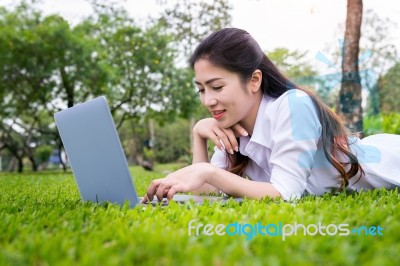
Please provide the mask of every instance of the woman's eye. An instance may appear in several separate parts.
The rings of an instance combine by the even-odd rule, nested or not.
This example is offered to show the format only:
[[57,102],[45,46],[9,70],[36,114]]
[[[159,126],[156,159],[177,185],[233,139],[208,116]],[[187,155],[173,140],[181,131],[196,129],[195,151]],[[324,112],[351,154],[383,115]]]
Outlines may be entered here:
[[205,90],[206,89],[201,89],[199,88],[197,92],[199,94],[203,94]]
[[223,88],[223,86],[213,86],[212,89],[215,90],[219,90]]

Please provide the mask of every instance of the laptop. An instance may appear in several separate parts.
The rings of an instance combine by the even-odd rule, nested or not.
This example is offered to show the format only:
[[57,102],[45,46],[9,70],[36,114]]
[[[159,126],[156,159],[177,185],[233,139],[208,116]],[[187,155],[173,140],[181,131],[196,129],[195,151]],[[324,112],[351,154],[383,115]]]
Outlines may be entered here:
[[[128,200],[131,208],[141,204],[131,177],[126,158],[109,108],[105,96],[99,97],[58,112],[54,114],[55,121],[69,161],[81,197],[83,201],[91,201],[97,203],[101,203],[105,202],[116,203],[122,206]],[[174,196],[173,200],[180,203],[192,200],[196,203],[202,204],[204,200],[213,201],[226,201],[228,198],[222,197],[187,195],[178,194]],[[149,203],[154,205],[157,201],[156,199]],[[166,205],[166,199],[161,203]]]

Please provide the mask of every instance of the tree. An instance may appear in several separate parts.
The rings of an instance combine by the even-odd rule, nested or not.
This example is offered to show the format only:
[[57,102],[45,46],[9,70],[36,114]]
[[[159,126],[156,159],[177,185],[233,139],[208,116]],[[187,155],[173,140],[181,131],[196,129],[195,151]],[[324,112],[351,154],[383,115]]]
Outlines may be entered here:
[[2,116],[1,127],[3,131],[2,138],[8,150],[17,158],[20,172],[23,168],[22,160],[25,156],[30,159],[33,170],[37,170],[38,165],[35,150],[38,145],[50,145],[57,141],[61,147],[61,142],[53,124],[53,114],[62,108],[63,102],[68,107],[73,106],[76,101],[83,101],[91,95],[96,95],[101,93],[106,75],[93,54],[92,48],[96,47],[91,38],[70,28],[69,24],[61,17],[57,15],[43,17],[41,13],[29,4],[23,2],[12,11],[2,9],[0,19],[1,28],[0,47],[0,73],[1,79],[0,90],[5,100],[2,104]]
[[169,32],[175,36],[175,40],[181,49],[181,56],[178,60],[187,59],[199,42],[205,37],[214,31],[219,30],[231,24],[231,18],[230,11],[233,9],[228,0],[204,1],[179,0],[173,2],[172,6],[166,8],[160,19],[166,25]]
[[267,55],[271,61],[273,61],[276,66],[288,77],[291,79],[295,79],[304,77],[309,76],[313,76],[317,74],[317,73],[312,66],[308,64],[306,56],[307,56],[307,52],[302,52],[298,50],[291,51],[286,48],[279,47],[267,53]]
[[397,96],[400,95],[400,61],[396,65],[389,69],[387,73],[380,78],[378,86],[379,88],[380,107],[382,112],[386,113],[395,112],[400,113],[400,98]]
[[[210,2],[206,1],[195,1],[185,0],[183,1],[175,1],[171,6],[166,8],[159,20],[166,25],[168,32],[174,36],[174,44],[180,48],[180,55],[176,61],[178,65],[183,65],[186,67],[179,70],[180,76],[179,80],[180,82],[173,93],[175,106],[180,112],[180,116],[190,119],[189,132],[190,146],[193,147],[193,138],[192,131],[195,121],[195,117],[204,116],[203,110],[199,108],[200,106],[198,98],[194,92],[193,75],[187,68],[184,62],[190,55],[201,40],[213,32],[228,26],[231,22],[231,18],[230,11],[233,9],[228,0],[218,0]],[[165,5],[164,1],[160,1],[160,5]]]
[[12,13],[2,8],[0,16],[1,31],[0,38],[0,74],[1,78],[0,89],[3,99],[0,106],[2,119],[0,125],[2,142],[4,146],[14,157],[18,162],[18,171],[23,171],[23,158],[28,157],[31,162],[33,170],[37,170],[37,164],[34,157],[35,142],[40,139],[43,133],[41,130],[47,128],[43,124],[44,114],[47,113],[46,107],[47,99],[50,89],[55,84],[51,78],[53,74],[54,66],[49,52],[42,38],[43,28],[46,27],[41,18],[40,13],[34,11],[30,11],[28,6],[23,3]]
[[35,159],[35,150],[37,146],[58,143],[61,152],[61,143],[53,123],[53,114],[60,110],[99,95],[107,95],[114,116],[120,125],[125,119],[139,116],[148,117],[160,116],[161,111],[168,109],[170,90],[173,83],[174,67],[173,63],[174,51],[170,44],[171,37],[164,33],[161,23],[144,30],[137,28],[124,10],[107,6],[100,8],[93,18],[84,21],[73,28],[61,17],[56,15],[42,17],[42,13],[23,3],[12,12],[0,9],[0,94],[3,98],[0,108],[2,116],[0,127],[2,148],[10,151],[20,162],[19,172],[23,170],[22,158],[27,157],[31,160],[33,169],[36,170],[38,165]]
[[275,49],[267,53],[267,55],[287,77],[291,79],[293,82],[302,87],[317,93],[319,97],[323,99],[325,103],[332,107],[336,104],[336,98],[331,92],[332,79],[336,78],[337,80],[338,75],[319,75],[317,71],[308,63],[308,59],[306,58],[307,52],[301,52],[297,50],[291,51],[285,48],[275,48]]
[[158,162],[165,163],[172,162],[183,159],[186,163],[191,164],[190,160],[188,160],[190,152],[189,149],[189,138],[182,138],[182,134],[177,134],[177,132],[186,132],[186,130],[189,125],[189,121],[185,119],[178,119],[173,123],[164,125],[163,128],[156,124],[156,130],[155,130],[157,142],[155,144],[154,148],[157,152],[155,155]]
[[[233,9],[228,0],[219,0],[211,2],[205,1],[195,1],[186,0],[180,1],[169,2],[170,6],[166,7],[158,21],[166,25],[167,32],[174,36],[173,45],[179,48],[179,56],[175,59],[176,64],[183,67],[178,70],[178,77],[179,82],[176,87],[176,91],[173,98],[176,110],[180,110],[179,115],[186,118],[193,118],[199,112],[199,101],[197,96],[194,92],[193,77],[193,73],[187,68],[186,61],[202,39],[213,32],[228,26],[231,22],[231,18],[230,11]],[[166,3],[161,2],[160,4],[166,6]]]
[[[375,11],[371,10],[367,10],[363,13],[362,24],[362,34],[360,40],[360,50],[358,59],[361,84],[364,91],[363,96],[367,96],[368,103],[362,105],[367,107],[363,111],[363,115],[374,115],[380,112],[380,105],[382,105],[381,88],[377,81],[398,61],[398,53],[396,49],[394,36],[390,31],[395,28],[395,23],[388,18],[379,17]],[[335,66],[340,65],[342,58],[341,52],[337,52],[337,46],[335,41],[324,53],[333,55],[328,59],[323,53],[317,54],[321,61],[326,63],[331,69],[335,68],[335,73],[325,75],[320,77],[326,82],[321,84],[327,99],[334,99],[334,105],[337,109],[338,101],[338,92],[336,84],[340,84],[342,76],[342,72],[336,72]],[[334,40],[342,40],[342,35],[345,29],[344,24],[339,24],[335,34]],[[391,94],[391,91],[386,91],[387,99],[397,98],[396,94]],[[343,48],[346,42],[341,42]]]
[[[395,28],[395,23],[388,18],[381,18],[372,10],[366,10],[366,11],[363,17],[362,28],[362,36],[360,42],[360,56],[359,60],[361,69],[363,73],[362,77],[361,75],[363,88],[367,89],[369,95],[368,108],[366,113],[370,115],[374,115],[378,114],[383,106],[393,106],[389,110],[396,110],[396,105],[394,106],[389,103],[393,101],[393,99],[398,99],[396,91],[394,87],[391,87],[395,90],[385,90],[385,92],[381,91],[383,89],[382,85],[379,81],[398,61],[398,55],[393,34],[389,33],[391,29]],[[381,111],[388,111],[385,107]]]
[[361,103],[362,99],[361,90],[361,79],[359,73],[359,65],[358,60],[359,48],[359,44],[361,32],[362,12],[362,0],[348,0],[347,11],[346,26],[342,56],[343,56],[342,63],[342,79],[341,88],[339,94],[339,98],[337,112],[342,118],[345,124],[350,130],[359,132],[363,130],[362,117],[362,108]]
[[[165,24],[153,20],[145,29],[136,26],[133,20],[123,8],[113,5],[107,5],[95,3],[95,15],[87,19],[84,24],[86,28],[90,29],[91,33],[101,45],[101,49],[98,55],[101,61],[107,62],[111,74],[108,85],[110,108],[113,115],[118,129],[126,122],[131,126],[132,133],[131,144],[135,148],[136,162],[143,165],[145,162],[142,155],[148,155],[148,168],[152,168],[151,151],[147,151],[138,137],[140,128],[136,125],[138,121],[146,123],[148,127],[152,130],[153,120],[160,121],[170,120],[177,112],[173,104],[172,91],[179,86],[176,81],[177,74],[174,60],[177,56],[176,50],[172,44],[173,37],[166,32]],[[154,134],[149,129],[148,143],[154,142]]]

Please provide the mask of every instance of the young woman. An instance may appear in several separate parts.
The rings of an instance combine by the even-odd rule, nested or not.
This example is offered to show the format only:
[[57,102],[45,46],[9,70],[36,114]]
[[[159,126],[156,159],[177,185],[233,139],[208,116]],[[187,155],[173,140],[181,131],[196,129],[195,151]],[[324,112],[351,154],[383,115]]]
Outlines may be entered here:
[[[282,75],[273,63],[268,59],[255,40],[246,31],[233,28],[226,28],[212,34],[200,43],[189,60],[191,67],[195,74],[195,80],[202,104],[210,111],[212,117],[201,120],[193,127],[194,142],[193,164],[152,182],[143,201],[152,200],[155,195],[160,200],[165,196],[170,200],[177,192],[190,192],[201,193],[220,192],[237,197],[259,198],[266,197],[281,197],[286,200],[295,199],[307,194],[317,195],[346,188],[354,190],[378,188],[382,187],[390,189],[400,186],[400,136],[387,134],[374,135],[361,140],[347,132],[337,116],[314,95],[298,87]],[[209,162],[207,148],[207,139],[212,140],[216,146],[214,154]]]

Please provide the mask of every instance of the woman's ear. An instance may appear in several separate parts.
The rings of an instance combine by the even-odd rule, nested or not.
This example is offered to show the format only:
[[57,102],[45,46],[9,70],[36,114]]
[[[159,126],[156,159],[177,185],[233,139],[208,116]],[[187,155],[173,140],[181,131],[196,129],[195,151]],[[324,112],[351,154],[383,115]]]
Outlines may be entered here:
[[251,78],[249,84],[251,87],[252,92],[256,92],[260,89],[262,80],[262,72],[258,69],[256,69],[253,73]]

